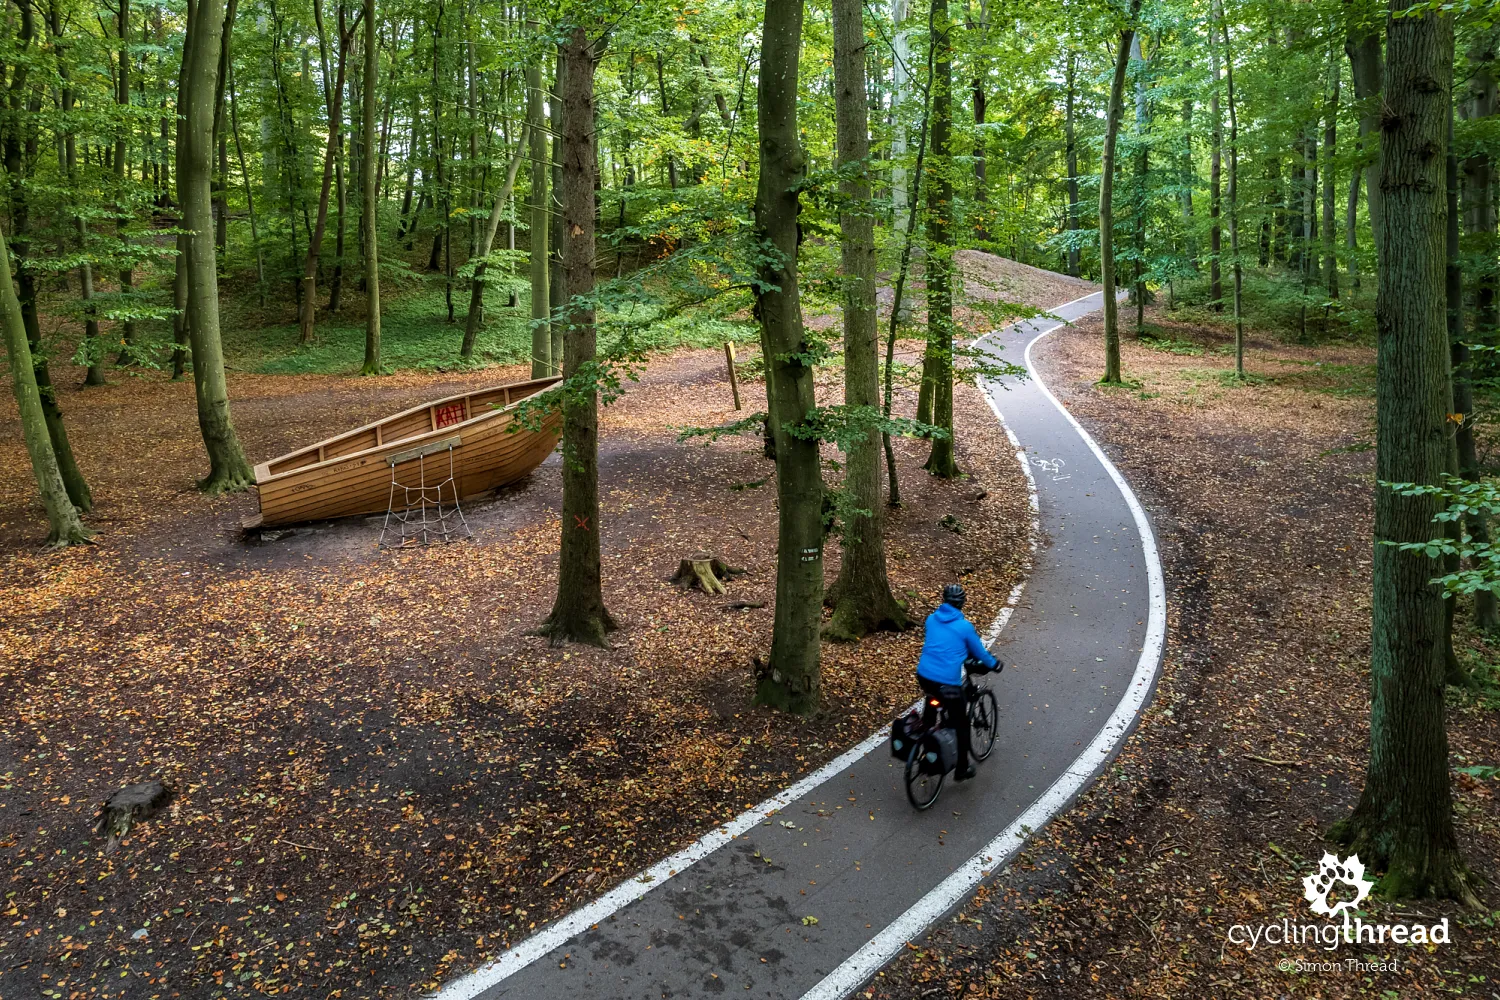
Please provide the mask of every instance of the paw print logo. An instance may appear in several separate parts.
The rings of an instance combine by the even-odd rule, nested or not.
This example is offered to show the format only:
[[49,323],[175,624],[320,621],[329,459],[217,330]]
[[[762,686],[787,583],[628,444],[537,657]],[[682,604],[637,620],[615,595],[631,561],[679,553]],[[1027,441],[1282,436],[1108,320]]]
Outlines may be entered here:
[[[1309,902],[1314,913],[1328,917],[1333,917],[1346,910],[1352,910],[1365,900],[1374,886],[1373,882],[1365,879],[1365,870],[1356,853],[1343,860],[1330,853],[1325,853],[1320,862],[1318,872],[1303,878],[1305,897]],[[1354,900],[1341,900],[1330,906],[1329,895],[1336,883],[1342,883],[1357,892]]]

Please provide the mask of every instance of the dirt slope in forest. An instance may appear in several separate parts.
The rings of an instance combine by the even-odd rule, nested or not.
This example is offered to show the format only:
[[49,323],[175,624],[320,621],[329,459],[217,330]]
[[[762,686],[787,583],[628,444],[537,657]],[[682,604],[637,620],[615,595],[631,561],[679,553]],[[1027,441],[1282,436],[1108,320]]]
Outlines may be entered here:
[[[99,545],[54,555],[32,549],[43,531],[13,419],[0,418],[0,514],[11,549],[0,563],[0,996],[209,997],[234,984],[310,997],[414,996],[423,985],[492,954],[868,735],[911,699],[920,632],[875,637],[855,646],[825,646],[826,712],[808,723],[750,708],[750,656],[768,648],[775,563],[775,480],[755,438],[679,444],[677,430],[734,419],[721,352],[660,356],[603,419],[600,523],[608,604],[623,625],[612,651],[550,648],[527,633],[545,616],[555,589],[559,488],[557,458],[496,500],[468,506],[475,541],[393,556],[374,551],[379,526],[364,520],[311,528],[252,549],[234,536],[252,497],[203,498],[191,489],[201,464],[190,385],[122,375],[106,390],[65,391],[69,424],[99,499]],[[992,617],[1019,576],[1029,519],[1023,476],[982,398],[966,388],[957,393],[961,461],[972,478],[940,483],[921,470],[925,447],[897,442],[907,505],[889,518],[891,580],[922,616],[945,581],[964,579],[978,621]],[[230,376],[236,418],[254,460],[445,391],[522,374],[365,378]],[[89,830],[95,805],[118,786],[160,774],[177,789],[171,811],[107,856]],[[701,548],[747,570],[722,598],[679,591],[666,583],[681,557]],[[819,385],[825,400],[841,391],[832,368]],[[748,414],[764,386],[744,384]],[[837,571],[837,545],[828,546],[828,578]]]
[[[1490,998],[1500,980],[1500,952],[1492,914],[1465,914],[1450,903],[1371,903],[1366,921],[1450,921],[1452,943],[1431,949],[1388,944],[1326,951],[1315,945],[1260,945],[1254,952],[1225,940],[1232,924],[1326,923],[1304,903],[1301,879],[1315,871],[1326,847],[1320,835],[1357,801],[1367,757],[1369,621],[1373,471],[1373,352],[1360,347],[1295,348],[1252,337],[1248,386],[1228,380],[1233,355],[1225,334],[1177,323],[1153,309],[1154,342],[1125,339],[1124,368],[1133,388],[1104,390],[1094,384],[1102,368],[1102,330],[1096,319],[1054,335],[1034,352],[1054,389],[1114,457],[1151,513],[1166,570],[1169,607],[1165,669],[1154,701],[1112,769],[953,920],[883,973],[863,996],[895,1000],[923,998],[1302,997],[1336,998],[1459,995]],[[1454,773],[1460,843],[1491,911],[1500,907],[1500,825],[1495,781]],[[1453,767],[1500,764],[1500,697],[1492,674],[1486,694],[1449,697]],[[1399,971],[1295,966],[1353,959],[1398,962]],[[1464,656],[1500,663],[1500,653],[1469,640]]]

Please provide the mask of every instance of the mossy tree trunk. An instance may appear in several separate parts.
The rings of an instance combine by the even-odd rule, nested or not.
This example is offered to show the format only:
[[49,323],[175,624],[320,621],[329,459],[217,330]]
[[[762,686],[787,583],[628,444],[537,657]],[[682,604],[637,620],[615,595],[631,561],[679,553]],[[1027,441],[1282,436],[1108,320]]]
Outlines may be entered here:
[[820,625],[823,590],[822,519],[823,487],[818,439],[800,434],[816,405],[813,376],[802,319],[797,268],[799,192],[807,167],[797,128],[797,93],[804,0],[766,0],[758,91],[759,155],[760,167],[755,206],[755,239],[760,248],[755,312],[761,327],[762,351],[771,374],[768,384],[768,414],[775,443],[779,510],[778,551],[773,635],[769,661],[759,668],[755,701],[800,714],[814,713],[820,702]]
[[[876,306],[874,216],[869,178],[863,165],[870,159],[866,79],[867,44],[861,0],[833,0],[833,27],[836,124],[839,165],[861,172],[840,182],[845,205],[840,220],[844,288],[843,321],[846,406],[874,411],[881,405]],[[851,511],[844,516],[841,571],[825,600],[834,610],[825,634],[834,639],[856,639],[873,629],[906,629],[911,623],[890,590],[885,559],[880,481],[881,433],[873,428],[863,439],[849,444],[844,485]]]
[[557,643],[572,641],[606,647],[606,633],[617,628],[603,601],[600,558],[598,484],[598,395],[592,368],[596,359],[595,311],[588,303],[594,291],[596,147],[594,77],[601,44],[591,41],[582,25],[575,25],[566,43],[559,47],[559,58],[566,66],[561,104],[561,178],[563,275],[569,306],[565,312],[562,458],[563,502],[557,597],[551,613],[539,631]]
[[189,5],[184,47],[183,94],[177,149],[177,184],[186,235],[187,319],[199,424],[210,461],[210,473],[198,486],[209,493],[248,488],[255,478],[238,439],[231,416],[223,363],[211,193],[214,107],[224,12],[223,0],[194,0]]
[[0,313],[0,317],[24,439],[49,523],[48,543],[59,547],[87,541],[91,534],[83,525],[69,496],[52,445],[33,366],[25,325],[13,284],[9,255],[4,239],[0,234]]
[[[1447,418],[1452,397],[1444,286],[1446,205],[1444,149],[1452,86],[1454,40],[1452,18],[1426,13],[1388,18],[1388,61],[1385,76],[1380,189],[1385,199],[1377,307],[1377,476],[1371,652],[1370,758],[1363,792],[1352,814],[1330,833],[1374,869],[1386,871],[1381,890],[1391,896],[1473,898],[1453,827],[1444,698],[1444,600],[1432,581],[1440,566],[1420,551],[1403,551],[1392,544],[1430,539],[1442,501],[1427,495],[1405,496],[1383,483],[1439,484],[1451,465]],[[1410,0],[1392,0],[1392,14],[1403,12]]]
[[26,262],[30,246],[30,205],[24,182],[30,175],[31,166],[37,162],[38,131],[22,123],[35,120],[41,109],[41,88],[33,86],[29,72],[36,35],[34,5],[21,4],[15,29],[16,41],[22,55],[12,70],[7,96],[11,125],[3,129],[3,152],[9,198],[11,233],[15,255],[14,281],[44,419],[58,468],[72,503],[84,512],[92,508],[91,493],[73,454],[42,342],[37,303],[37,281]]

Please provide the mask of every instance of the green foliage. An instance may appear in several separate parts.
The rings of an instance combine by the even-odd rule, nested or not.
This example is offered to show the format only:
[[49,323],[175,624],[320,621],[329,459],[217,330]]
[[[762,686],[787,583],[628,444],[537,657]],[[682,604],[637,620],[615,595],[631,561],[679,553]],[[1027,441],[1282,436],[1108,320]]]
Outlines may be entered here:
[[1433,519],[1440,524],[1458,524],[1457,538],[1443,534],[1424,542],[1395,543],[1387,541],[1381,544],[1394,545],[1401,551],[1418,553],[1434,560],[1446,557],[1456,557],[1463,563],[1458,570],[1435,577],[1432,582],[1441,585],[1446,596],[1470,595],[1480,590],[1494,592],[1500,589],[1500,547],[1486,541],[1476,541],[1469,531],[1470,524],[1476,520],[1490,526],[1500,515],[1500,479],[1487,477],[1472,481],[1449,475],[1441,486],[1404,483],[1381,483],[1382,487],[1407,497],[1430,496],[1441,500],[1445,507]]

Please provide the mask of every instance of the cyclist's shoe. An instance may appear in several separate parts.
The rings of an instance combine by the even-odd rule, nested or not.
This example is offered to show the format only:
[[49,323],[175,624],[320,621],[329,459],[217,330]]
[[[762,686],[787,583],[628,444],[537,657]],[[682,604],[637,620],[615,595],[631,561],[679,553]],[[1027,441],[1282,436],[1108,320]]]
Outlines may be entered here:
[[955,780],[960,782],[969,780],[975,777],[977,773],[976,769],[972,763],[967,763],[955,770]]

